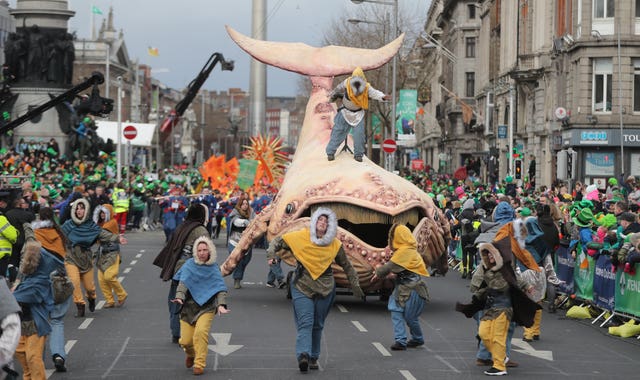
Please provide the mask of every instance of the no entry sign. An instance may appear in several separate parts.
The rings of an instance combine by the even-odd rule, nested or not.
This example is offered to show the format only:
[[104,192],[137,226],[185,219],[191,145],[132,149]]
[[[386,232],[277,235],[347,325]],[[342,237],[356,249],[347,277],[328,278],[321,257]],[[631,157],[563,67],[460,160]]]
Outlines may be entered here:
[[382,147],[383,151],[387,153],[391,153],[395,152],[397,148],[396,141],[392,139],[387,139],[383,141]]
[[132,125],[127,125],[123,130],[123,135],[126,139],[130,140],[134,139],[137,135],[137,131],[136,127]]

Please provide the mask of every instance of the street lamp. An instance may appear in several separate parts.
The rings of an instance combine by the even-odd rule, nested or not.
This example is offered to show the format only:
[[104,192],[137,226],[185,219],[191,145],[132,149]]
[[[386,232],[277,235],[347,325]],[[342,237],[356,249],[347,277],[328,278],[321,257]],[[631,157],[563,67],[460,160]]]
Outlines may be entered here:
[[[397,53],[392,60],[392,138],[395,139],[396,117],[396,82],[397,60]],[[351,0],[352,3],[357,4],[362,4],[363,2],[387,5],[393,6],[394,16],[394,23],[391,35],[393,40],[397,38],[398,26],[398,0],[389,1],[369,0]],[[382,140],[384,141],[386,138],[386,128],[383,128]],[[386,167],[386,161],[385,164]]]

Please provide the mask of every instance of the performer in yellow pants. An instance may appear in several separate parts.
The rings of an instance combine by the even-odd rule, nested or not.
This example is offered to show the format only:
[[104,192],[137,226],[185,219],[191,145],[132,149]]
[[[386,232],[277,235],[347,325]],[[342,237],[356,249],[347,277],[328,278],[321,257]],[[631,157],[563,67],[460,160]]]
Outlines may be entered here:
[[[128,295],[118,279],[119,265],[121,260],[120,245],[116,242],[101,242],[96,263],[98,270],[98,277],[99,285],[105,299],[105,308],[112,308],[116,305],[114,295],[116,295],[118,301],[117,306],[123,306]],[[106,204],[97,207],[94,211],[93,219],[96,224],[105,230],[115,234],[119,232],[117,221],[112,218],[113,210],[111,205]]]

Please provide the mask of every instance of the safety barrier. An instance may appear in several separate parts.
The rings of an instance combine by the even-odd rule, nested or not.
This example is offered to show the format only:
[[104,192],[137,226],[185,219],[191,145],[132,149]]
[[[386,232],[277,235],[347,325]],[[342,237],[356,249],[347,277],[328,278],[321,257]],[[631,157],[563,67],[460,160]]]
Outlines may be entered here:
[[614,273],[610,258],[606,255],[601,255],[596,259],[582,253],[573,259],[568,248],[562,245],[556,252],[556,271],[559,279],[564,282],[559,287],[559,292],[569,295],[575,295],[575,299],[587,302],[601,310],[600,315],[593,320],[592,325],[608,315],[599,327],[604,327],[615,315],[640,321],[640,265],[636,265],[637,271],[633,276],[623,271],[620,266]]

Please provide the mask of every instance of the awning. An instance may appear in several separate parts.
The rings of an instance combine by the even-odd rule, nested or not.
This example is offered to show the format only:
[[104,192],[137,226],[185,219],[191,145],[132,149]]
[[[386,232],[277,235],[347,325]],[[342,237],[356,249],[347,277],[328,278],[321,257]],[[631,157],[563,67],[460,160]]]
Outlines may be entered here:
[[[130,140],[126,139],[123,134],[121,137],[122,144],[126,144],[131,140],[131,145],[138,146],[151,146],[157,124],[122,122],[121,125],[123,131],[128,126],[133,126],[137,132],[135,137]],[[105,140],[110,139],[115,143],[117,142],[117,135],[118,123],[109,121],[96,121],[97,127],[97,132],[98,136]]]

